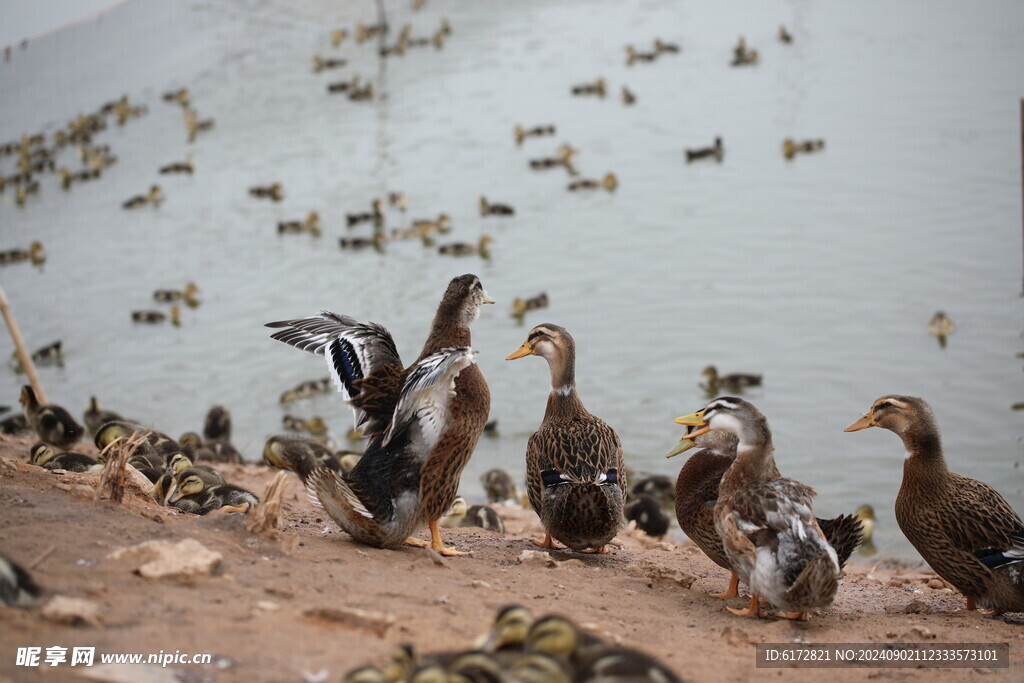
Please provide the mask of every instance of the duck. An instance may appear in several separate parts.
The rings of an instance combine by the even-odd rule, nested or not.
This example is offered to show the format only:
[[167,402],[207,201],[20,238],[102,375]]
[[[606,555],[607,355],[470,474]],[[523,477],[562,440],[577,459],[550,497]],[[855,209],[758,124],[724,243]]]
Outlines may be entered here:
[[213,129],[215,122],[213,119],[200,119],[198,113],[193,109],[186,106],[183,112],[183,118],[188,134],[188,142],[191,143],[195,141],[198,133]]
[[259,198],[269,198],[276,202],[283,200],[283,189],[280,183],[276,182],[268,186],[254,186],[249,188],[249,194],[254,197]]
[[623,510],[626,486],[622,448],[617,433],[602,420],[588,412],[580,399],[575,382],[575,341],[565,328],[550,323],[533,327],[524,343],[505,360],[513,360],[533,355],[546,359],[549,365],[552,386],[542,424],[529,440],[526,454],[528,495],[533,509],[538,512],[545,531],[545,539],[535,544],[545,548],[556,548],[555,539],[577,552],[605,553],[609,543],[624,523]]
[[530,167],[534,169],[546,169],[564,165],[574,175],[574,170],[572,164],[572,160],[579,151],[567,144],[562,144],[557,149],[554,157],[534,159],[529,161]]
[[36,265],[40,264],[46,260],[45,250],[41,242],[37,241],[33,241],[27,250],[15,249],[4,251],[0,251],[0,265],[10,264],[30,260]]
[[[729,598],[738,596],[739,577],[733,570],[715,525],[714,510],[719,497],[719,486],[723,476],[736,459],[738,436],[724,431],[712,431],[692,439],[688,434],[665,456],[671,458],[692,448],[698,448],[681,468],[675,483],[675,512],[680,528],[711,560],[731,573],[730,584],[726,590],[710,597]],[[840,570],[844,567],[849,558],[862,541],[863,529],[856,515],[841,515],[831,519],[816,518],[817,523],[836,552]],[[769,476],[774,480],[782,477],[772,463]]]
[[277,434],[268,438],[263,449],[263,462],[267,466],[296,472],[303,481],[319,466],[335,471],[342,471],[341,462],[332,451],[313,438],[289,434]]
[[674,485],[670,477],[658,474],[645,476],[636,481],[630,488],[628,497],[648,496],[655,500],[661,507],[672,508],[675,503],[675,494]]
[[122,416],[115,412],[101,409],[99,401],[96,396],[91,396],[89,403],[83,415],[84,421],[90,435],[95,436],[102,426],[108,422],[123,420]]
[[758,374],[742,373],[735,373],[720,375],[715,365],[708,365],[701,372],[701,376],[705,378],[704,388],[710,393],[715,393],[722,389],[734,392],[739,392],[747,388],[761,386],[763,376]]
[[690,149],[685,149],[685,154],[687,163],[706,158],[714,158],[717,162],[721,162],[724,156],[724,148],[721,137],[716,137],[713,145],[709,147]]
[[500,515],[492,508],[485,505],[476,505],[470,506],[462,496],[456,498],[448,512],[442,519],[440,523],[443,528],[474,527],[504,535],[505,531],[504,523]]
[[385,236],[382,232],[376,232],[372,238],[354,237],[343,237],[339,238],[339,246],[343,249],[357,250],[366,249],[372,247],[381,252],[387,240]]
[[169,310],[169,314],[160,311],[150,310],[145,310],[133,311],[131,314],[132,321],[138,323],[145,323],[152,324],[161,323],[169,319],[172,325],[176,326],[180,326],[180,306],[174,305]]
[[935,313],[929,321],[927,328],[929,333],[937,338],[941,348],[945,348],[947,341],[947,337],[956,331],[956,324],[945,312],[940,310]]
[[182,434],[178,439],[178,443],[183,451],[193,462],[200,461],[212,461],[214,457],[213,451],[205,445],[200,434],[190,431]]
[[823,149],[825,145],[824,140],[820,139],[811,139],[798,142],[790,138],[786,138],[783,142],[782,148],[784,157],[789,160],[793,159],[799,153],[811,153]]
[[710,401],[703,410],[678,418],[676,422],[696,428],[687,435],[690,440],[712,431],[722,431],[737,438],[736,457],[720,480],[714,511],[714,522],[732,570],[751,588],[751,602],[745,610],[728,609],[733,615],[760,617],[759,597],[779,609],[781,618],[807,620],[811,610],[831,606],[837,592],[841,571],[836,550],[830,545],[812,512],[813,489],[795,480],[780,478],[774,462],[772,436],[766,417],[750,403],[738,397],[721,397]]
[[351,101],[368,101],[373,99],[374,89],[372,82],[358,88],[351,89],[348,96]]
[[489,248],[492,238],[487,235],[482,235],[476,245],[462,242],[457,242],[445,244],[438,247],[438,253],[444,255],[454,255],[458,256],[469,255],[479,255],[486,259],[490,256]]
[[198,286],[193,282],[188,282],[183,290],[167,289],[154,290],[153,299],[158,302],[166,303],[171,302],[184,301],[188,304],[193,307],[198,304],[198,300],[196,296],[199,290]]
[[390,192],[388,195],[388,202],[390,206],[397,209],[403,213],[407,211],[408,205],[408,198],[404,192]]
[[902,483],[895,504],[895,515],[901,531],[934,571],[965,597],[968,612],[980,607],[988,615],[1024,611],[1024,521],[999,493],[986,483],[950,471],[945,458],[939,428],[930,406],[922,398],[892,394],[879,397],[863,416],[844,429],[849,432],[878,427],[894,432],[902,441],[905,452]]
[[349,33],[347,29],[333,29],[330,33],[330,39],[332,47],[339,47],[344,40],[348,37]]
[[513,317],[520,318],[530,311],[545,308],[549,305],[549,300],[545,291],[535,296],[526,298],[515,298],[512,305],[512,313]]
[[209,439],[205,440],[203,448],[201,452],[203,460],[226,463],[239,464],[244,464],[245,461],[242,455],[235,446],[225,439]]
[[[270,338],[325,357],[338,390],[356,412],[356,424],[369,439],[368,449],[350,474],[342,476],[326,468],[317,468],[303,481],[337,523],[358,542],[391,550],[405,543],[430,548],[444,556],[462,553],[443,544],[438,523],[455,499],[461,474],[485,426],[490,407],[490,394],[471,347],[470,325],[478,318],[481,306],[493,303],[476,274],[465,274],[451,280],[439,305],[419,358],[405,369],[390,333],[382,326],[326,311],[317,316],[270,323],[268,327],[277,329]],[[430,530],[430,543],[409,537],[425,522]]]
[[221,405],[214,405],[209,410],[205,418],[203,433],[203,438],[207,441],[213,441],[220,440],[229,441],[231,437],[232,425],[231,414],[229,409]]
[[346,214],[347,227],[351,228],[359,224],[366,222],[370,222],[379,223],[383,218],[383,201],[380,199],[374,199],[372,203],[372,211],[353,214]]
[[627,54],[626,66],[631,66],[636,62],[652,62],[656,60],[660,53],[656,52],[643,53],[638,51],[631,45],[627,45],[625,49]]
[[642,531],[649,536],[656,537],[664,536],[668,530],[670,522],[668,517],[663,511],[657,500],[647,495],[640,495],[633,498],[626,503],[624,509],[624,517],[627,522],[635,522],[638,529]]
[[758,50],[754,49],[753,50],[745,51],[734,55],[733,61],[731,62],[731,66],[735,67],[742,66],[751,66],[759,64],[759,54]]
[[449,215],[445,213],[441,213],[436,220],[424,219],[415,220],[411,223],[414,227],[419,228],[425,233],[430,233],[434,232],[445,233],[450,232],[452,227]]
[[319,56],[315,56],[312,58],[313,64],[313,72],[318,73],[324,70],[337,68],[345,66],[347,64],[347,60],[339,58],[324,58]]
[[340,81],[331,83],[326,86],[328,93],[342,93],[356,90],[359,86],[360,80],[358,76],[353,76],[352,78],[346,81]]
[[356,24],[355,33],[355,40],[360,44],[379,35],[387,32],[388,28],[386,23],[382,23],[365,25],[360,22]]
[[161,187],[155,184],[151,186],[149,193],[142,195],[137,195],[125,201],[121,206],[125,209],[134,209],[149,204],[156,206],[163,202],[164,196]]
[[624,105],[630,106],[636,103],[637,99],[636,95],[626,86],[623,86],[621,90],[621,97]]
[[609,192],[614,192],[618,186],[618,181],[615,173],[608,173],[600,180],[583,179],[571,182],[568,186],[569,191],[604,189]]
[[43,591],[35,582],[29,572],[13,561],[0,554],[0,602],[10,607],[19,608],[29,608],[37,606],[42,599]]
[[23,414],[15,414],[0,420],[0,434],[19,435],[29,434],[32,430],[26,418]]
[[779,42],[786,44],[792,43],[793,39],[792,35],[788,31],[784,25],[780,25],[779,30],[777,35]]
[[159,174],[171,174],[184,173],[190,175],[194,173],[195,166],[192,157],[190,156],[183,162],[174,162],[163,166],[159,168]]
[[551,124],[534,126],[529,128],[525,128],[521,125],[517,124],[514,129],[514,136],[517,145],[520,145],[526,138],[535,137],[552,136],[556,134],[556,126]]
[[19,400],[23,407],[23,413],[29,425],[43,443],[59,448],[69,448],[78,442],[84,433],[84,428],[76,422],[69,412],[61,406],[53,404],[41,404],[32,385],[23,385]]
[[334,452],[334,454],[338,461],[341,473],[346,475],[352,472],[361,459],[363,454],[360,452],[342,449]]
[[481,475],[480,480],[485,492],[488,503],[494,503],[517,500],[519,496],[518,488],[512,476],[505,470],[498,468],[494,468]]
[[33,445],[30,450],[30,457],[29,462],[49,470],[64,470],[79,473],[100,471],[102,467],[94,458],[77,452],[66,452],[58,453],[53,447],[41,442]]
[[[30,354],[31,360],[38,365],[52,365],[63,366],[62,344],[62,340],[57,340],[38,349]],[[24,368],[16,350],[11,357],[14,368],[16,373],[24,373]]]
[[670,53],[675,54],[680,52],[679,44],[664,42],[657,38],[654,41],[654,47],[655,53],[660,54]]
[[515,214],[514,208],[510,205],[498,203],[491,203],[482,195],[479,201],[479,208],[481,217],[485,217],[489,215],[493,215],[510,216]]
[[873,531],[875,526],[876,520],[874,508],[871,505],[865,504],[858,507],[855,513],[856,517],[860,520],[863,531],[861,547],[859,552],[863,555],[871,555],[877,552],[873,542]]
[[155,429],[127,420],[113,420],[104,424],[96,433],[94,437],[94,444],[101,452],[99,460],[103,461],[103,451],[118,439],[129,440],[141,434],[145,435],[145,440],[136,450],[136,455],[146,458],[152,466],[164,466],[166,457],[186,450],[183,446],[166,434]]
[[279,403],[286,404],[301,399],[309,398],[318,393],[325,393],[329,391],[333,385],[332,379],[328,377],[320,379],[304,381],[300,383],[293,388],[282,393],[279,399]]
[[172,481],[165,498],[167,503],[181,510],[199,515],[205,515],[214,511],[246,513],[259,503],[259,499],[252,493],[240,487],[225,483],[217,483],[207,473],[194,467],[179,471]]
[[162,99],[166,102],[176,102],[183,105],[187,105],[189,98],[189,93],[187,88],[179,88],[181,89],[169,91],[162,94]]
[[598,78],[593,84],[581,84],[572,87],[571,92],[573,96],[592,95],[596,95],[602,98],[605,96],[606,88],[606,81],[602,78]]

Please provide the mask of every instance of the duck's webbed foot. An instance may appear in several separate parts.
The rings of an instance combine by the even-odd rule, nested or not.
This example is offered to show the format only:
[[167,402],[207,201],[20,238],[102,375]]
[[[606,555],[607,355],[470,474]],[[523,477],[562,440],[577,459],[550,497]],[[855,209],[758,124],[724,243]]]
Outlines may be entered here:
[[565,546],[560,546],[556,544],[549,533],[546,533],[543,541],[531,540],[531,543],[539,547],[549,549],[565,549]]
[[443,556],[449,557],[454,556],[466,556],[472,554],[469,552],[465,552],[444,546],[439,531],[439,522],[436,520],[429,522],[429,527],[431,532],[432,540],[428,545],[433,550]]
[[748,617],[752,617],[756,618],[760,617],[760,607],[758,598],[756,594],[752,594],[750,604],[746,609],[740,610],[727,607],[728,611],[738,616]]
[[725,592],[717,594],[710,594],[710,597],[721,598],[723,599],[736,597],[740,594],[738,590],[739,580],[738,576],[734,571],[731,576],[730,582]]

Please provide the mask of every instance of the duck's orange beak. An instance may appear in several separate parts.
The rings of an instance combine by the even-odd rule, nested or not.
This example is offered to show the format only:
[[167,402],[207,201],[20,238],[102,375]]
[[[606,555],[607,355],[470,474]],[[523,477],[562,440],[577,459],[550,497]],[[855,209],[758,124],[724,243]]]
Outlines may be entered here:
[[871,414],[866,414],[845,428],[844,431],[849,432],[857,431],[877,426],[877,424],[874,420]]
[[506,360],[513,360],[534,354],[533,350],[527,341],[524,344],[506,357]]
[[686,434],[686,438],[691,440],[712,430],[703,420],[704,410],[680,417],[675,419],[675,423],[693,427],[698,427],[698,429],[692,430]]

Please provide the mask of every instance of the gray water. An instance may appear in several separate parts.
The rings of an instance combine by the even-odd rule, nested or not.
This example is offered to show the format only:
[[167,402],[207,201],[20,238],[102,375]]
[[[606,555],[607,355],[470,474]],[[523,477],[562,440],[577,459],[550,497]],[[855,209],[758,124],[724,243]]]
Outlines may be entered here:
[[[327,375],[320,359],[269,340],[263,323],[329,309],[387,325],[406,360],[416,357],[445,284],[455,275],[475,271],[499,305],[485,308],[473,334],[502,436],[482,441],[462,480],[464,494],[480,497],[479,474],[496,465],[522,476],[526,440],[542,419],[549,379],[542,360],[503,361],[541,321],[564,325],[576,336],[578,387],[589,409],[616,427],[633,468],[674,475],[682,463],[661,458],[681,435],[672,418],[704,406],[698,373],[708,362],[729,371],[764,372],[765,385],[747,395],[769,418],[782,471],[817,488],[819,515],[833,515],[870,502],[880,514],[876,542],[882,554],[915,557],[893,520],[892,506],[902,475],[903,448],[891,432],[842,433],[882,393],[922,395],[936,411],[952,469],[994,484],[1018,510],[1024,510],[1024,477],[1019,468],[1024,417],[1009,407],[1024,398],[1022,383],[1019,100],[1024,91],[1024,7],[1018,2],[732,2],[429,2],[422,11],[388,1],[389,21],[428,36],[446,16],[455,30],[442,51],[418,48],[403,58],[380,60],[372,43],[330,48],[328,29],[377,19],[373,2],[251,0],[189,3],[136,0],[101,17],[31,43],[0,68],[0,142],[42,129],[51,134],[74,116],[126,93],[150,114],[96,136],[120,158],[100,179],[63,193],[55,176],[20,210],[10,189],[0,196],[0,249],[43,241],[50,257],[42,270],[23,264],[0,268],[0,279],[30,346],[64,340],[65,367],[40,369],[50,399],[79,412],[93,393],[107,406],[173,434],[200,428],[207,407],[220,402],[233,410],[237,444],[256,459],[266,436],[279,431],[282,412],[326,416],[338,438],[350,427],[350,413],[334,394],[282,409],[277,396],[296,382]],[[410,214],[388,213],[388,228],[447,211],[456,229],[445,240],[493,236],[491,260],[444,258],[415,242],[391,242],[383,254],[339,251],[345,212],[365,211],[373,198],[398,189],[409,194]],[[129,311],[154,307],[150,292],[193,280],[201,287],[202,306],[184,312],[182,327],[132,325]],[[577,164],[584,178],[617,172],[619,191],[569,194],[564,171],[530,172],[526,159],[549,155],[561,141],[581,149]],[[216,128],[188,145],[178,106],[161,102],[160,93],[184,85],[200,115],[216,118]],[[379,96],[369,104],[326,95],[325,84],[354,74],[373,81]],[[627,68],[624,45],[648,49],[654,37],[681,43],[683,53]],[[313,211],[322,214],[324,237],[277,236],[275,224]],[[708,144],[718,134],[726,141],[725,163],[683,163],[682,148]],[[518,325],[508,312],[513,298],[547,291],[552,305]],[[158,210],[122,211],[120,202],[160,181],[168,198]],[[783,137],[826,139],[825,151],[786,162],[779,151]],[[959,325],[945,350],[924,329],[936,309],[946,310]],[[762,55],[756,68],[729,69],[732,46],[741,33]],[[558,136],[513,145],[516,124],[557,123]],[[276,205],[247,197],[248,185],[282,181],[287,199]],[[602,76],[610,83],[608,99],[571,98],[569,87]],[[516,206],[515,218],[479,218],[476,199],[481,195]],[[157,168],[192,153],[198,168],[194,177],[157,176]],[[15,405],[22,376],[0,372],[0,403]],[[348,58],[345,69],[314,75],[313,54]],[[626,108],[617,96],[625,83],[640,101]],[[779,23],[795,36],[789,47],[774,40]],[[3,335],[0,356],[14,348]]]

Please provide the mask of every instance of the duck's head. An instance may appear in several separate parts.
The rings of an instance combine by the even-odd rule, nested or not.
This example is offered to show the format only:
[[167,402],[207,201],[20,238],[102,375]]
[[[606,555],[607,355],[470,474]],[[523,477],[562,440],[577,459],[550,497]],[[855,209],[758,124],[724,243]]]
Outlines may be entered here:
[[171,455],[167,463],[168,468],[177,473],[193,466],[192,461],[183,453],[178,452]]
[[478,244],[478,250],[482,255],[486,255],[489,251],[489,246],[493,240],[491,236],[485,234],[480,237]]
[[361,459],[361,454],[352,452],[342,454],[338,458],[340,467],[343,473],[348,473],[352,471]]
[[717,381],[718,375],[716,367],[713,365],[708,365],[701,371],[700,375],[706,379],[709,383],[713,384]]
[[513,300],[512,311],[513,315],[517,317],[522,316],[526,313],[528,309],[526,300],[522,298],[517,298]]
[[556,158],[563,163],[571,163],[573,157],[577,154],[579,150],[567,144],[562,144],[556,151]]
[[448,664],[449,677],[447,681],[457,681],[469,683],[500,683],[505,680],[502,667],[494,658],[485,652],[475,651],[469,651],[458,656]]
[[200,473],[194,468],[188,468],[176,474],[165,496],[165,503],[173,504],[183,497],[201,493],[206,487],[206,483]]
[[534,617],[528,609],[520,605],[509,605],[502,608],[497,614],[491,629],[486,635],[480,645],[483,650],[492,652],[502,650],[521,650],[526,643],[528,635],[534,623]]
[[687,434],[687,438],[694,439],[712,430],[734,435],[738,440],[737,452],[741,453],[745,450],[753,448],[764,449],[765,453],[770,452],[771,436],[767,421],[763,414],[749,402],[737,397],[720,397],[713,400],[702,410],[676,419],[676,423],[686,425],[694,428]]
[[521,142],[525,138],[526,132],[523,126],[517,124],[514,129],[514,135],[517,141],[517,142]]
[[557,325],[545,323],[534,327],[528,335],[526,340],[518,349],[507,356],[505,360],[514,360],[530,355],[535,355],[547,359],[550,363],[554,360],[564,357],[574,352],[574,339],[566,329]]
[[388,683],[393,680],[402,680],[400,679],[393,679],[372,665],[358,668],[347,673],[343,679],[343,683]]
[[527,637],[526,648],[531,653],[538,653],[568,659],[578,650],[581,644],[581,635],[577,627],[566,618],[555,615],[549,615],[535,622],[530,629]]
[[602,184],[604,188],[610,192],[615,190],[617,188],[618,184],[617,176],[613,173],[607,173],[602,180]]
[[559,659],[544,654],[534,653],[518,658],[512,666],[511,671],[514,680],[524,683],[571,683],[572,679]]
[[606,82],[603,77],[598,79],[596,82],[596,86],[599,93],[604,94],[606,87]]
[[439,231],[445,233],[451,230],[451,220],[448,214],[444,213],[439,215],[437,222],[437,227]]
[[50,446],[44,443],[40,442],[33,445],[30,450],[29,462],[33,464],[41,466],[56,456],[56,451]]
[[446,514],[446,517],[464,518],[466,515],[469,507],[467,502],[464,497],[458,496],[453,502]]
[[322,417],[318,416],[313,417],[308,419],[305,424],[307,430],[314,435],[322,435],[328,433],[328,425]]
[[161,199],[163,195],[161,185],[155,184],[151,186],[149,194],[149,200],[154,201]]
[[19,396],[19,401],[23,406],[30,407],[38,405],[38,400],[34,389],[29,385],[24,385]]
[[627,56],[630,60],[634,59],[636,55],[636,49],[631,45],[626,45],[625,49]]
[[920,398],[896,395],[887,395],[876,399],[867,413],[845,428],[846,432],[858,431],[872,427],[880,427],[894,432],[902,438],[919,429],[923,428],[938,433],[934,416],[928,404]]
[[200,448],[202,445],[202,439],[198,433],[194,432],[187,432],[182,434],[178,441],[181,446],[196,449]]
[[389,660],[384,670],[384,674],[388,681],[398,681],[407,680],[409,676],[420,664],[421,660],[418,652],[414,645],[410,643],[404,643],[395,647],[391,652]]
[[796,153],[796,145],[795,141],[787,137],[783,142],[783,153],[786,159],[790,159],[794,157]]
[[188,299],[194,298],[199,291],[198,286],[193,282],[188,282],[185,287],[183,291],[184,297]]
[[129,430],[122,423],[116,422],[108,422],[100,427],[94,438],[94,443],[98,449],[103,450],[114,441],[119,438],[129,438],[135,430]]
[[451,280],[441,302],[438,311],[438,316],[454,317],[460,325],[468,327],[479,317],[480,307],[485,304],[491,304],[496,303],[486,292],[479,278],[473,274],[465,274]]

